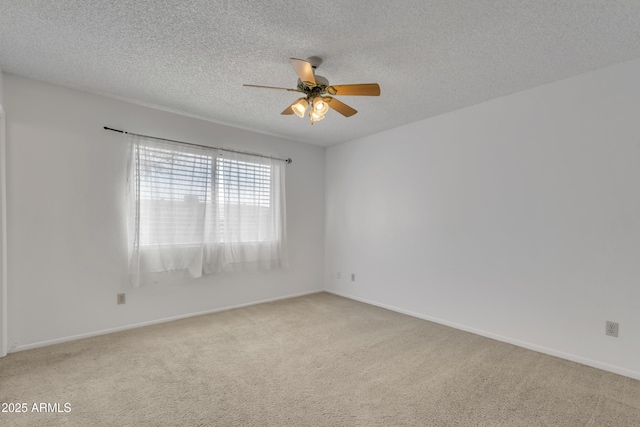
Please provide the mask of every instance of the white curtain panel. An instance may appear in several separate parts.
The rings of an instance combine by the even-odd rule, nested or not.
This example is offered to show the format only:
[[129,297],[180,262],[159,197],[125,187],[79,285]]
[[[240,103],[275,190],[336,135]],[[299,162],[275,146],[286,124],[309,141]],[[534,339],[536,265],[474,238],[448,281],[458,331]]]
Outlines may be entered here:
[[285,165],[284,161],[225,151],[218,154],[213,175],[213,199],[207,214],[205,229],[205,241],[213,244],[205,244],[204,259],[204,272],[237,271],[274,268],[287,266],[285,196],[284,185]]
[[287,267],[285,195],[285,163],[279,160],[181,144],[132,135],[126,135],[131,148],[131,160],[129,170],[129,272],[133,286],[161,281],[165,278],[188,277],[194,278],[211,273]]

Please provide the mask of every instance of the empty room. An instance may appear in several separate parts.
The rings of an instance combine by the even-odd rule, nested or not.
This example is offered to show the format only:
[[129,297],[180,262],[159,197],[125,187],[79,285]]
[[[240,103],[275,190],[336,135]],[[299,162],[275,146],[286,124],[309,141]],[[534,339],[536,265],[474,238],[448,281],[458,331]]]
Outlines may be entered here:
[[640,426],[640,4],[637,0],[501,1],[291,1],[166,0],[54,1],[0,0],[0,426]]

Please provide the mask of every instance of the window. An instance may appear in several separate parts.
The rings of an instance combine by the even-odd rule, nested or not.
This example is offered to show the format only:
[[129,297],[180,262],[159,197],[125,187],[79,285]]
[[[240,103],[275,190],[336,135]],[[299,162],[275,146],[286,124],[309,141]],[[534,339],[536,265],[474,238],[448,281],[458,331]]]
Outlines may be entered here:
[[203,274],[225,271],[233,271],[280,267],[287,264],[285,223],[284,162],[267,158],[128,135],[131,142],[132,154],[130,169],[130,273],[135,286],[147,277],[154,281],[155,274],[171,272],[173,276],[199,277]]
[[217,207],[220,220],[220,242],[244,242],[267,241],[272,240],[277,231],[271,228],[273,210],[271,206],[271,188],[272,166],[268,165],[228,159],[220,157],[216,159],[215,180],[217,192]]

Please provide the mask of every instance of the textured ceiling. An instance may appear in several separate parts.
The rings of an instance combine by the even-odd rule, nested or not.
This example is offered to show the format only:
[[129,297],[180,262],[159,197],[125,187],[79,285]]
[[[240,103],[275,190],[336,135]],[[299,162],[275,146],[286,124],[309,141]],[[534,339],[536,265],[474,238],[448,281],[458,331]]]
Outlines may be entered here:
[[[99,0],[0,0],[0,67],[5,72],[108,95],[246,129],[326,146],[346,141],[602,67],[640,57],[640,0],[536,0],[532,1],[468,0],[429,1],[425,0],[340,0],[308,2],[289,0],[259,1],[223,0]],[[299,95],[295,93],[241,87],[245,83],[295,88],[297,78],[288,59],[320,56],[324,61],[316,72],[335,84],[379,82],[381,97],[343,97],[339,99],[360,111],[348,119],[331,110],[325,119],[312,126],[307,119],[279,115]]]

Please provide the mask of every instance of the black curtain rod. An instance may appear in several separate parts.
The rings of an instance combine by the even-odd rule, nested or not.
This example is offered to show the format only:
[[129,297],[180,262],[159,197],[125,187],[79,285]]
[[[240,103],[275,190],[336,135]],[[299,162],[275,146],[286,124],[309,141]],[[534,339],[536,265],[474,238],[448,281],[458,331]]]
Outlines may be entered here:
[[233,150],[219,147],[214,147],[180,141],[162,138],[152,136],[133,133],[104,126],[103,128],[106,130],[143,137],[150,138],[158,140],[171,142],[183,144],[191,146],[213,149],[217,149],[223,151],[252,155],[260,157],[283,161],[289,164],[293,162],[291,158],[284,159],[265,155],[242,151],[237,150]]

